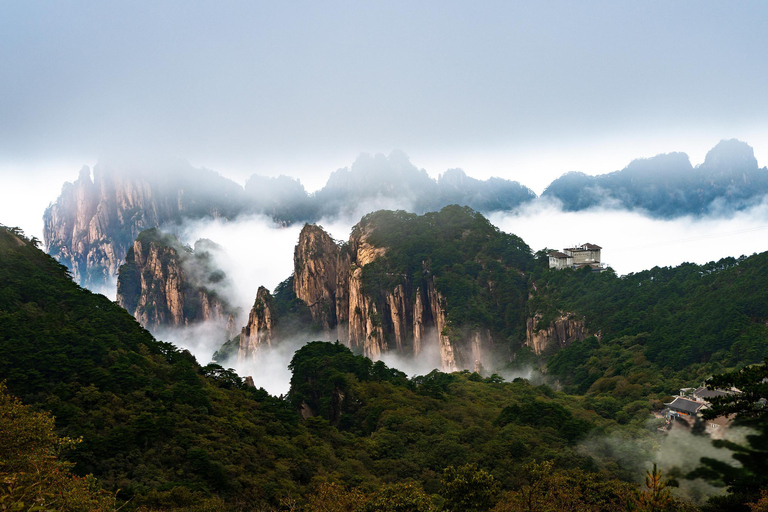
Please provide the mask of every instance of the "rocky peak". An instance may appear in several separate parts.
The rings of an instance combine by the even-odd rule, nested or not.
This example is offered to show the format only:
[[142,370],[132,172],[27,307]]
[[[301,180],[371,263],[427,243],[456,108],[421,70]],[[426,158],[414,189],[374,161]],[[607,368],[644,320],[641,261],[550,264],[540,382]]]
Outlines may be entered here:
[[[177,327],[210,320],[232,323],[231,317],[235,313],[214,289],[222,284],[226,277],[221,271],[212,265],[210,251],[197,252],[184,246],[173,236],[151,228],[141,233],[128,251],[125,262],[119,269],[117,285],[117,301],[145,327],[152,330],[162,327]],[[207,243],[197,244],[198,248],[212,250],[213,246]]]
[[340,250],[338,245],[320,226],[307,224],[301,231],[298,243],[294,252],[294,289],[297,297],[303,301],[309,306],[313,319],[327,334],[337,325],[336,310],[336,288]]
[[467,174],[461,169],[455,168],[453,169],[449,169],[439,176],[438,181],[438,185],[442,188],[450,188],[460,190],[467,180]]
[[253,306],[250,313],[246,326],[242,328],[240,335],[238,356],[241,361],[254,356],[265,346],[269,347],[273,343],[277,319],[273,298],[269,291],[265,287],[260,286]]
[[745,143],[736,139],[731,139],[721,141],[707,153],[704,163],[701,166],[702,169],[713,171],[719,174],[726,174],[756,171],[759,167],[752,147]]
[[130,166],[123,167],[100,162],[93,170],[93,181],[89,167],[83,167],[76,182],[64,184],[60,197],[44,212],[44,238],[48,253],[71,270],[74,278],[81,285],[101,290],[111,284],[128,251],[141,231],[186,217],[217,216],[231,217],[243,209],[242,187],[207,170],[193,168],[185,162],[169,162],[159,166],[137,169]]
[[635,159],[621,172],[636,185],[644,184],[645,182],[658,180],[667,181],[673,178],[683,177],[690,173],[693,168],[687,154],[682,152],[673,152],[671,153],[661,154],[648,158]]
[[378,359],[388,352],[417,356],[425,352],[437,355],[436,365],[448,371],[474,367],[477,361],[483,360],[493,345],[491,334],[487,328],[467,328],[459,332],[449,323],[445,298],[438,290],[427,262],[422,262],[423,276],[413,283],[409,275],[387,270],[387,262],[369,272],[365,269],[387,257],[389,248],[374,242],[380,224],[387,221],[386,216],[371,214],[355,226],[347,243],[339,246],[320,227],[307,225],[302,231],[295,253],[294,284],[296,296],[310,307],[314,321],[321,326],[329,339],[337,339],[351,347],[359,347],[367,357]]

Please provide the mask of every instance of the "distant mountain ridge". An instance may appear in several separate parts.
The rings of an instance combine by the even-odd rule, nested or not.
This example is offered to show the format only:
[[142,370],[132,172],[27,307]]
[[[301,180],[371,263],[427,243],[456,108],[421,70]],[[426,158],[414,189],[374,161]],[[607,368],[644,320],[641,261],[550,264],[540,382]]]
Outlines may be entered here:
[[[130,246],[141,231],[190,219],[207,218],[232,219],[244,214],[265,214],[281,224],[310,223],[343,215],[358,215],[380,209],[404,209],[418,214],[438,210],[450,204],[464,205],[484,214],[501,211],[512,211],[538,198],[534,192],[520,183],[500,178],[474,179],[460,169],[449,169],[435,180],[411,163],[402,151],[394,151],[388,156],[362,154],[350,167],[333,171],[324,187],[310,195],[298,180],[283,175],[276,178],[253,175],[243,187],[209,170],[195,168],[183,161],[151,166],[119,166],[106,162],[94,166],[92,181],[90,168],[84,167],[75,183],[66,183],[59,198],[44,213],[44,238],[48,252],[71,270],[77,282],[95,289],[110,285]],[[541,196],[558,201],[567,212],[603,207],[634,210],[658,218],[714,214],[745,209],[761,201],[768,192],[768,168],[759,168],[750,145],[734,139],[721,141],[707,155],[703,164],[693,167],[686,153],[671,153],[632,161],[624,170],[593,177],[582,173],[567,173],[551,183]]]
[[383,205],[397,205],[419,212],[434,211],[452,203],[466,204],[482,212],[510,210],[537,196],[532,191],[516,182],[495,178],[483,181],[468,177],[461,169],[452,169],[435,181],[422,169],[417,169],[402,152],[396,151],[388,156],[361,155],[352,166],[332,173],[325,188],[309,195],[299,181],[285,176],[271,178],[254,175],[242,186],[207,169],[196,169],[186,162],[178,161],[148,167],[138,166],[121,167],[108,163],[98,163],[92,171],[85,166],[74,183],[65,183],[60,196],[44,213],[44,239],[48,252],[71,270],[76,281],[82,285],[97,289],[109,286],[134,241],[141,231],[189,219],[210,218],[232,219],[243,214],[263,214],[282,224],[318,221],[323,218],[379,209]]
[[658,155],[651,158],[634,160],[623,170],[597,176],[574,172],[565,174],[551,183],[541,196],[559,199],[565,211],[577,211],[607,205],[616,208],[644,211],[655,217],[670,218],[687,215],[704,215],[710,213],[717,213],[717,209],[739,210],[751,206],[768,194],[768,169],[759,167],[752,148],[746,143],[733,139],[722,141],[709,151],[703,163],[693,168],[686,154],[677,152]]

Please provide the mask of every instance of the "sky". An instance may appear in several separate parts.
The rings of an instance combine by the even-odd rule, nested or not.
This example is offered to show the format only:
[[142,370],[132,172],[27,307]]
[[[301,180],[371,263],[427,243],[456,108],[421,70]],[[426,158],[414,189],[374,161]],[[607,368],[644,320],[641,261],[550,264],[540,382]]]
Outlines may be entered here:
[[284,2],[50,1],[0,1],[0,177],[0,221],[40,234],[42,209],[56,197],[63,181],[75,179],[81,166],[95,164],[99,158],[138,153],[186,158],[196,167],[208,167],[243,184],[251,173],[298,176],[309,190],[319,189],[333,170],[350,165],[360,152],[405,151],[416,165],[434,176],[458,166],[477,178],[498,176],[519,181],[540,193],[553,178],[573,169],[595,175],[623,168],[631,159],[672,151],[686,151],[695,165],[719,139],[736,137],[751,144],[761,165],[768,161],[768,66],[764,65],[768,47],[768,3],[760,1],[535,2],[493,1]]

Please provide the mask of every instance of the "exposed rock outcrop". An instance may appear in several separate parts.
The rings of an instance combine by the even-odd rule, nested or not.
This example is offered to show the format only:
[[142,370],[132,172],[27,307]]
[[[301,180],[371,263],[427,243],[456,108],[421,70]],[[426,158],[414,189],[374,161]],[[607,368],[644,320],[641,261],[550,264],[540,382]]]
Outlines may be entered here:
[[234,313],[225,301],[213,290],[213,286],[221,284],[225,277],[221,271],[211,267],[210,254],[213,245],[210,241],[198,242],[196,251],[181,245],[175,237],[151,229],[141,233],[127,253],[126,261],[119,269],[117,288],[117,301],[145,327],[152,330],[162,327],[177,327],[210,320],[225,322],[230,329],[234,324]]
[[358,211],[362,203],[371,209],[407,204],[413,210],[422,212],[436,210],[450,203],[468,204],[482,211],[508,210],[534,198],[536,194],[518,183],[496,178],[486,181],[472,179],[459,170],[449,171],[437,182],[409,162],[406,154],[396,151],[389,155],[361,155],[351,167],[334,172],[323,189],[309,195],[299,181],[284,176],[270,178],[253,175],[244,188],[210,170],[194,168],[184,161],[144,164],[116,165],[102,161],[94,167],[92,180],[90,168],[83,167],[76,182],[64,184],[61,195],[44,213],[44,239],[48,252],[71,270],[76,281],[85,287],[102,289],[111,283],[128,249],[141,231],[186,219],[213,218],[233,218],[242,213],[258,213],[267,215],[283,225]]
[[298,298],[302,300],[309,306],[313,319],[328,336],[337,323],[336,310],[336,300],[337,278],[340,251],[338,246],[334,241],[321,227],[314,225],[306,225],[303,229],[294,252],[294,289]]
[[566,346],[574,341],[583,340],[589,335],[583,318],[577,318],[571,313],[562,313],[547,326],[542,328],[539,324],[543,318],[538,312],[533,317],[529,317],[526,321],[526,345],[532,349],[538,356],[552,347],[561,348]]
[[389,351],[407,355],[418,355],[426,350],[439,354],[439,364],[443,370],[452,371],[462,368],[474,368],[476,360],[480,360],[493,343],[489,329],[472,330],[459,337],[467,340],[458,344],[451,336],[451,329],[446,318],[445,300],[437,290],[433,278],[425,265],[424,279],[414,287],[406,275],[387,274],[394,285],[375,290],[363,280],[364,268],[386,254],[387,248],[374,246],[370,241],[371,227],[359,224],[354,228],[348,243],[339,245],[317,225],[306,225],[302,230],[294,256],[295,277],[294,288],[297,297],[309,305],[314,320],[323,330],[327,338],[339,340],[352,348],[359,347],[368,358],[377,359]]
[[272,297],[269,291],[262,286],[259,287],[256,299],[249,315],[248,322],[242,329],[240,336],[239,352],[238,356],[241,361],[254,356],[264,347],[270,347],[273,343],[277,321],[277,317],[274,306]]
[[90,168],[83,167],[76,182],[64,184],[60,197],[44,213],[44,238],[48,253],[71,270],[75,280],[83,286],[102,289],[111,283],[133,242],[141,231],[186,218],[234,216],[244,208],[244,193],[240,186],[208,170],[193,168],[184,162],[173,162],[157,168],[127,169],[99,163],[94,169],[92,181]]

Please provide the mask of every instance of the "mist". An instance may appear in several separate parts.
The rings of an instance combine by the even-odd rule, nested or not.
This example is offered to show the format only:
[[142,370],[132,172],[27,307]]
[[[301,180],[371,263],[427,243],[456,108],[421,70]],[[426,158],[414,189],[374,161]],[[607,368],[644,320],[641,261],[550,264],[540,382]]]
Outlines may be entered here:
[[[655,219],[636,212],[612,209],[609,205],[587,211],[563,212],[556,200],[538,199],[514,212],[490,214],[489,219],[502,230],[518,235],[535,251],[545,248],[557,249],[587,242],[602,246],[603,261],[620,274],[637,272],[657,266],[677,265],[684,262],[704,263],[724,257],[746,255],[767,250],[765,238],[759,235],[768,229],[768,203],[763,202],[746,211],[700,218],[684,217],[672,220]],[[185,222],[176,229],[182,242],[192,245],[201,238],[209,239],[222,247],[211,253],[214,263],[226,273],[228,286],[219,290],[232,307],[241,309],[235,324],[238,330],[245,324],[259,285],[272,290],[293,273],[293,252],[303,226],[299,224],[284,226],[263,215],[248,215],[232,220],[210,218]],[[318,339],[318,333],[290,340],[279,346],[262,351],[257,359],[246,362],[226,362],[244,376],[253,375],[257,385],[280,395],[288,391],[290,376],[287,366],[295,350],[307,342]],[[160,338],[188,349],[204,364],[224,342],[224,325],[207,325],[154,333]],[[378,198],[360,205],[351,214],[317,222],[338,242],[348,240],[351,229],[364,214],[382,207],[407,209],[409,204],[399,204],[390,198]],[[427,350],[416,359],[390,353],[383,356],[383,362],[412,376],[425,374],[440,366],[438,352]],[[519,373],[502,375],[508,380],[518,377],[532,378],[531,369],[523,369]],[[486,371],[495,371],[493,365],[484,361]]]
[[[768,231],[768,202],[764,201],[748,210],[707,217],[686,217],[670,220],[651,218],[639,212],[612,209],[608,206],[580,212],[564,212],[554,200],[538,199],[514,212],[501,212],[488,215],[491,222],[503,231],[519,236],[535,251],[542,249],[560,249],[587,242],[602,246],[602,260],[619,274],[637,272],[659,266],[675,266],[685,262],[701,264],[729,256],[738,257],[768,250],[768,240],[762,235]],[[272,290],[293,273],[293,252],[303,225],[297,224],[283,226],[264,215],[249,215],[228,221],[224,219],[205,219],[185,222],[179,231],[180,240],[190,245],[204,237],[222,246],[222,251],[211,252],[215,263],[226,273],[232,284],[226,298],[247,315],[260,285]],[[353,213],[317,222],[337,241],[347,241],[352,228],[364,214],[380,209],[407,209],[409,205],[384,197],[359,206]]]
[[275,396],[286,395],[290,388],[291,371],[287,368],[296,351],[306,344],[311,341],[336,341],[323,338],[322,333],[307,333],[294,336],[288,339],[282,339],[277,345],[260,347],[254,356],[241,360],[234,356],[222,361],[216,361],[222,366],[235,369],[238,374],[244,378],[248,376],[252,377],[257,388],[263,388],[269,393]]
[[[667,433],[660,435],[655,432],[657,424],[652,416],[646,424],[647,430],[633,433],[631,431],[619,430],[606,434],[591,435],[579,443],[579,451],[592,457],[599,466],[615,472],[619,471],[626,479],[642,483],[646,470],[650,470],[655,462],[665,478],[672,478],[677,486],[670,489],[678,497],[701,504],[711,496],[724,493],[726,489],[701,479],[686,479],[686,475],[701,465],[701,458],[705,457],[731,464],[738,464],[732,457],[734,452],[728,449],[715,447],[710,436],[692,434],[690,428],[676,423]],[[722,433],[722,438],[742,445],[751,430],[743,427],[730,427]]]
[[766,200],[747,210],[735,212],[720,212],[704,217],[688,216],[670,220],[652,218],[638,211],[618,210],[607,204],[597,208],[578,212],[564,212],[557,201],[540,198],[514,212],[490,213],[489,220],[503,231],[520,236],[535,251],[545,248],[559,250],[588,242],[602,246],[602,261],[613,268],[620,275],[637,272],[659,266],[675,266],[685,262],[702,264],[730,256],[750,255],[768,250],[768,241],[764,235],[768,230],[768,204]]
[[152,329],[152,334],[159,340],[172,343],[179,348],[187,350],[194,355],[201,365],[205,365],[211,361],[213,353],[221,347],[226,341],[226,320],[215,321],[211,320],[180,327],[164,327]]

